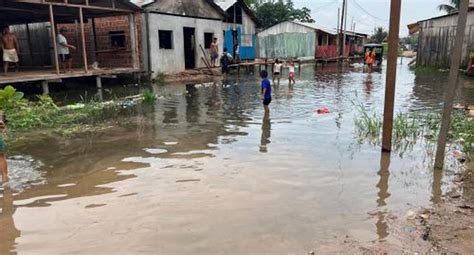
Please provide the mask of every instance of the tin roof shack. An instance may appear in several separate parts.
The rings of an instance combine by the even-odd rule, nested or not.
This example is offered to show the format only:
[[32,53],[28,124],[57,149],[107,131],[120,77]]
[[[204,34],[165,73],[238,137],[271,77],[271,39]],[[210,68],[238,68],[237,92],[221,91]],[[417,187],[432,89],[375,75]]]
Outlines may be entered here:
[[[20,46],[20,67],[24,67],[19,73],[11,73],[7,76],[0,77],[0,84],[10,84],[20,82],[47,82],[52,80],[57,81],[62,79],[136,72],[140,70],[140,62],[138,48],[138,40],[136,18],[141,9],[127,0],[102,0],[92,1],[70,0],[0,0],[0,26],[11,26],[13,31],[17,34]],[[94,19],[109,17],[122,16],[127,16],[126,37],[128,54],[122,57],[121,62],[126,64],[121,66],[116,65],[109,67],[105,65],[99,69],[90,67],[97,52],[97,37],[98,33],[94,35],[93,30],[85,27],[91,27]],[[75,69],[70,73],[61,73],[56,40],[59,24],[74,24],[71,31],[75,35],[67,35],[70,42],[74,42],[77,49],[74,53],[74,57],[80,62],[79,69]],[[54,68],[55,72],[45,69]]]
[[256,56],[256,30],[257,20],[253,12],[243,0],[214,0],[221,8],[227,12],[227,17],[225,20],[223,29],[225,34],[224,39],[224,47],[228,49],[235,58],[236,45],[239,44],[239,58],[242,60],[253,60]]
[[258,44],[257,54],[258,58],[288,58],[311,59],[315,58],[316,50],[316,32],[313,28],[291,21],[286,21],[273,26],[262,31],[257,34],[257,46]]
[[[437,66],[447,68],[450,66],[451,56],[455,38],[457,25],[458,15],[457,13],[436,17],[430,19],[419,21],[415,24],[410,24],[409,30],[414,33],[418,32],[419,34],[418,40],[417,65],[426,66]],[[468,66],[470,52],[474,50],[474,8],[471,7],[468,14],[464,40],[463,51],[462,66]]]
[[[276,25],[258,33],[257,37],[258,45],[258,58],[292,58],[309,59],[313,58],[322,59],[334,58],[339,57],[338,42],[338,32],[334,29],[326,28],[315,23],[305,23],[293,21],[288,21]],[[363,51],[363,45],[367,40],[368,35],[364,34],[346,31],[346,39],[345,56],[351,56]]]
[[[146,11],[144,18],[144,23],[146,26],[147,48],[143,55],[148,55],[148,69],[156,74],[161,73],[171,74],[181,72],[190,69],[206,67],[203,58],[209,58],[209,54],[204,48],[209,45],[213,38],[217,38],[219,42],[223,42],[222,21],[226,18],[226,13],[211,0],[183,0],[179,1],[171,0],[159,0],[143,6]],[[219,49],[221,54],[223,49]]]

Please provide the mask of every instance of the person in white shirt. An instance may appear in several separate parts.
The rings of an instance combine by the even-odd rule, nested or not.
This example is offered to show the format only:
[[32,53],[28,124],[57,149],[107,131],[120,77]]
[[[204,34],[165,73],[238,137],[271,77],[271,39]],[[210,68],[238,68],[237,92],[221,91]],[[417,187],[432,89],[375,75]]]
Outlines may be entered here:
[[282,67],[282,63],[278,60],[280,59],[276,59],[273,68],[273,84],[275,84],[275,80],[276,78],[278,82],[277,85],[278,87],[280,84],[281,75]]
[[63,28],[60,28],[59,33],[57,36],[57,44],[58,56],[59,60],[62,64],[64,72],[65,74],[66,72],[66,68],[67,66],[69,72],[72,72],[72,58],[70,53],[70,49],[76,50],[75,49],[77,48],[75,46],[68,44],[67,40],[64,34],[68,31],[65,27],[61,27]]

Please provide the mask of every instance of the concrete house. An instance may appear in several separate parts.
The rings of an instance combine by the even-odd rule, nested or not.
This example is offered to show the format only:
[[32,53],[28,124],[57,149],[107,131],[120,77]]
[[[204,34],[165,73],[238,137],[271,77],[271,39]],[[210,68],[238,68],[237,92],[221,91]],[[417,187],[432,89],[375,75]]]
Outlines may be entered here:
[[142,21],[144,43],[143,56],[146,57],[145,64],[146,69],[154,73],[178,73],[190,69],[207,67],[202,59],[209,57],[208,49],[213,38],[217,38],[219,42],[223,42],[222,22],[226,17],[226,13],[217,5],[211,0],[158,0],[142,6],[145,10]]
[[224,47],[229,49],[230,53],[235,57],[235,51],[234,47],[237,43],[240,46],[239,53],[241,60],[254,60],[256,57],[256,30],[257,20],[253,12],[243,0],[214,0],[227,14],[227,17],[224,21],[223,29],[224,31]]
[[[305,23],[293,21],[286,21],[271,27],[257,34],[258,54],[258,58],[293,58],[308,59],[319,58],[321,59],[339,57],[338,44],[338,32],[334,29],[326,28],[315,23]],[[346,32],[346,39],[345,56],[350,56],[362,51],[363,45],[367,39],[367,35],[353,32]]]
[[[458,18],[458,13],[451,14],[440,16],[425,20],[419,21],[413,24],[408,25],[408,28],[411,34],[418,33],[417,65],[425,66],[426,65],[445,67],[450,67],[452,50],[453,50]],[[466,67],[470,59],[470,54],[474,49],[474,9],[472,3],[468,14],[463,46],[462,65]]]

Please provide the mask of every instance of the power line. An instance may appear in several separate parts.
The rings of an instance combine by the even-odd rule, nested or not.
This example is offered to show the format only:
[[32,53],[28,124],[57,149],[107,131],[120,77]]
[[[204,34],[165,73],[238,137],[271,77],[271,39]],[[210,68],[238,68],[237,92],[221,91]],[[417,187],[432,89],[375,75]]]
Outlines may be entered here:
[[334,0],[330,2],[317,7],[314,7],[313,12],[313,13],[317,13],[326,9],[339,2],[339,0]]
[[368,15],[373,18],[381,21],[388,22],[388,20],[386,19],[380,18],[374,15],[369,12],[358,3],[357,0],[352,0],[352,2],[351,3],[358,8]]

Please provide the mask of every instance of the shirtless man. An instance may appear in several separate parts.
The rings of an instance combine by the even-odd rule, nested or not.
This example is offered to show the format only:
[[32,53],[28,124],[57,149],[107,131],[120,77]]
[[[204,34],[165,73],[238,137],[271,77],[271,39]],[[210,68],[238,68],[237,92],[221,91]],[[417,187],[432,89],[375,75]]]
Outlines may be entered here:
[[9,66],[10,63],[14,63],[16,67],[17,70],[18,68],[18,64],[19,60],[18,56],[19,50],[19,45],[16,36],[12,33],[10,31],[8,27],[5,27],[2,32],[2,37],[1,44],[3,52],[4,72],[5,76],[7,74]]
[[213,38],[213,41],[210,46],[211,62],[211,66],[214,67],[216,66],[216,63],[219,56],[219,47],[217,42],[217,38]]

